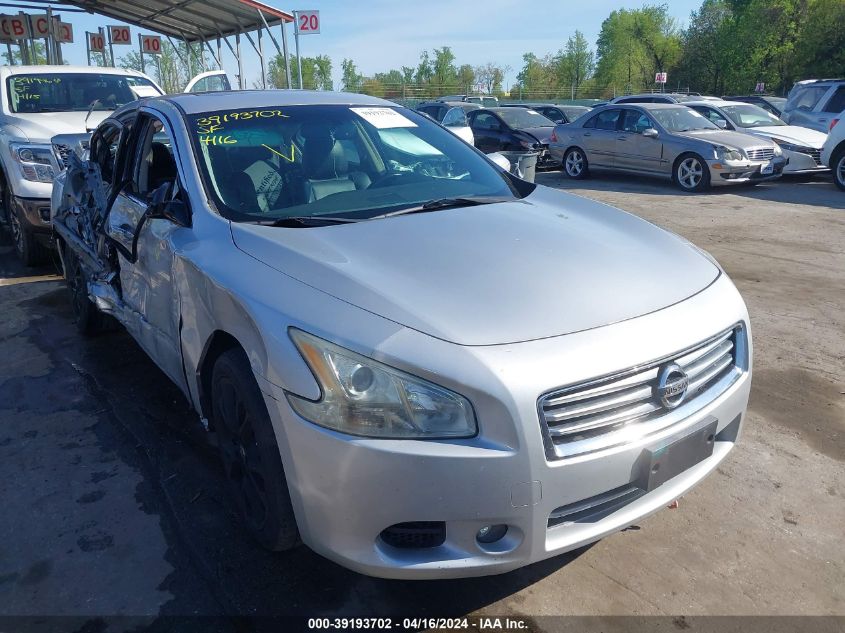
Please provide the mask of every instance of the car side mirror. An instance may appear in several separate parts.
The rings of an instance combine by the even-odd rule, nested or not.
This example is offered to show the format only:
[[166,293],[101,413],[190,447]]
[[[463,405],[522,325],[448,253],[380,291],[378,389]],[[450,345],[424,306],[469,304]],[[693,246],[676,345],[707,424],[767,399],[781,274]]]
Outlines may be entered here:
[[178,226],[185,227],[191,226],[191,222],[190,213],[188,207],[182,200],[176,199],[166,200],[172,187],[172,183],[164,183],[153,192],[151,202],[145,214],[148,219],[164,219],[169,221]]
[[644,130],[643,130],[642,134],[644,137],[651,138],[657,138],[659,135],[658,131],[654,128],[648,128]]
[[714,122],[719,128],[723,129],[727,129],[727,122],[723,119],[718,119]]

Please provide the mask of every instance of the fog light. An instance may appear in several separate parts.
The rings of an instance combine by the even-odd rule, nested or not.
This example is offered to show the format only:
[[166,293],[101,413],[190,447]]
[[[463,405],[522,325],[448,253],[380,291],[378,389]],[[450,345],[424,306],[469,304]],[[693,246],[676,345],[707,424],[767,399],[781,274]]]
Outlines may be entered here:
[[496,525],[483,526],[478,532],[476,538],[479,543],[489,544],[497,541],[504,537],[508,530],[508,526],[503,524],[494,524]]

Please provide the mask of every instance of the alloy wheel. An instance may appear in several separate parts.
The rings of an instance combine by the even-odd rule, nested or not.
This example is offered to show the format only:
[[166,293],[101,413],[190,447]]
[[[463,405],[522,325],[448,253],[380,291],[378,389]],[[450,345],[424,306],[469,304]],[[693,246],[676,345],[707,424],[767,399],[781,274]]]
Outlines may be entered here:
[[584,166],[584,158],[580,151],[576,150],[571,150],[566,158],[566,171],[569,176],[576,177],[582,173]]
[[836,166],[835,176],[841,188],[845,189],[845,153],[839,159]]
[[237,490],[239,501],[242,505],[244,517],[253,528],[260,529],[267,519],[269,506],[267,496],[268,492],[262,471],[262,461],[252,420],[245,403],[232,382],[225,379],[219,383],[219,389],[215,394],[216,419],[218,423],[219,446],[226,474],[231,483]]
[[695,189],[701,182],[704,174],[702,164],[697,158],[690,156],[682,161],[679,165],[677,171],[677,178],[682,187],[689,190]]

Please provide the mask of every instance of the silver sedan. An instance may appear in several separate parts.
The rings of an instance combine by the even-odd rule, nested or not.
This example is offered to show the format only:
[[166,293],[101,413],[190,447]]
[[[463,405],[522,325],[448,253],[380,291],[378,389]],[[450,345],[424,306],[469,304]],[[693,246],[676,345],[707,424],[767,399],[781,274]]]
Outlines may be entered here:
[[114,316],[183,392],[198,414],[184,423],[201,423],[216,445],[245,529],[267,548],[281,550],[302,542],[336,562],[366,574],[398,578],[440,578],[501,573],[584,546],[665,507],[714,471],[739,438],[750,389],[752,358],[748,313],[736,288],[714,260],[689,242],[617,209],[520,180],[423,115],[380,99],[347,93],[296,91],[237,91],[152,98],[131,103],[103,122],[92,136],[89,162],[73,157],[55,185],[53,223],[79,329],[90,334],[103,326],[103,312]]
[[614,170],[670,178],[683,190],[693,192],[704,191],[712,185],[758,182],[780,177],[787,162],[780,148],[770,140],[738,132],[723,130],[694,110],[678,104],[633,104],[629,105],[610,105],[598,108],[592,117],[583,117],[572,124],[558,125],[549,144],[550,153],[562,166],[568,177],[579,179],[587,177],[592,170]]

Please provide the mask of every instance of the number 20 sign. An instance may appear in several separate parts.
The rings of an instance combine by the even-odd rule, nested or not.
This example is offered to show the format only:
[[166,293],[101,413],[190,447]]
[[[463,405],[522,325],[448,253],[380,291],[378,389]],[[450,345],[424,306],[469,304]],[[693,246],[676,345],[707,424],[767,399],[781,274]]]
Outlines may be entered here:
[[299,34],[320,34],[320,26],[319,11],[315,10],[310,10],[308,11],[294,11],[295,17],[296,29]]

